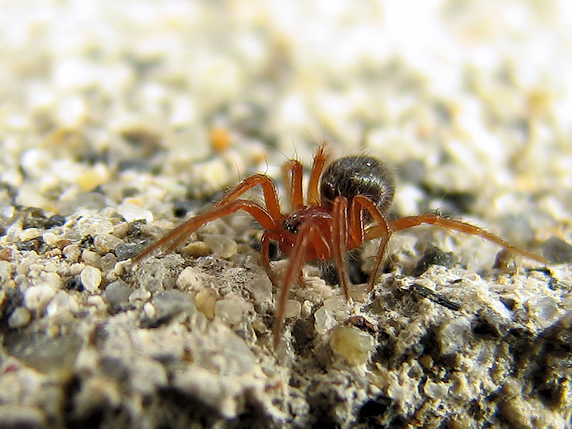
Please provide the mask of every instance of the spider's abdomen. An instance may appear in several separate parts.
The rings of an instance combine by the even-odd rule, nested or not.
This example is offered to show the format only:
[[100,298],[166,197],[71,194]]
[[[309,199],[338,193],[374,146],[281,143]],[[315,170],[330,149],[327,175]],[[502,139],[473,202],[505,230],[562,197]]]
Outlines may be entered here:
[[394,197],[394,179],[389,169],[381,160],[368,156],[347,156],[339,159],[330,164],[321,177],[320,188],[321,202],[324,207],[332,207],[334,198],[339,195],[346,197],[349,203],[357,194],[370,198],[379,208],[384,215],[388,210]]

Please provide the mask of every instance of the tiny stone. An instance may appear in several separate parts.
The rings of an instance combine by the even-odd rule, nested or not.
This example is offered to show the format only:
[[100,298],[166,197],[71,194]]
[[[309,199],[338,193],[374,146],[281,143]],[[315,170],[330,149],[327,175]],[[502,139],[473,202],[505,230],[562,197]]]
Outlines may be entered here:
[[104,301],[100,295],[91,295],[87,298],[86,303],[86,305],[95,307],[101,312],[107,312],[107,306]]
[[88,250],[84,250],[82,253],[81,257],[84,262],[88,265],[99,268],[101,265],[100,260],[101,262],[101,255],[95,252]]
[[[2,248],[0,248],[0,261],[11,261],[13,257],[14,252],[13,249],[6,247]],[[1,226],[0,229],[1,231]]]
[[225,322],[231,325],[238,323],[242,319],[245,309],[244,303],[243,303],[236,298],[234,299],[224,299],[216,301],[215,308],[215,314],[219,317]]
[[191,296],[189,294],[176,290],[169,290],[167,291],[162,291],[153,296],[152,302],[156,309],[159,317],[171,317],[182,312],[193,312],[194,308]]
[[210,253],[210,249],[208,245],[204,242],[200,241],[195,241],[190,243],[181,249],[181,253],[185,255],[197,258],[198,257],[206,256]]
[[128,222],[122,222],[116,225],[115,225],[113,230],[112,235],[118,238],[123,239],[127,234],[129,230],[130,226]]
[[214,289],[206,288],[197,293],[195,299],[196,305],[198,310],[205,314],[206,317],[210,320],[214,319],[215,311],[215,307],[218,296],[217,292]]
[[60,335],[56,336],[42,332],[29,332],[11,331],[5,338],[4,343],[5,349],[13,356],[19,359],[26,364],[41,372],[48,373],[71,373],[77,355],[82,345],[82,339],[73,333],[65,335]]
[[27,308],[23,307],[17,307],[12,313],[8,319],[8,324],[10,328],[15,329],[21,328],[27,326],[31,320],[31,314]]
[[102,294],[102,298],[109,304],[118,306],[124,303],[128,302],[131,293],[131,289],[125,282],[121,280],[116,281],[111,283],[107,286]]
[[117,261],[115,254],[111,253],[107,253],[101,257],[101,261],[100,262],[102,270],[107,273],[114,269],[116,265]]
[[144,243],[122,243],[116,247],[114,252],[118,260],[121,261],[133,258],[138,255],[142,251],[144,247]]
[[205,281],[205,275],[200,272],[201,271],[192,267],[186,267],[180,274],[176,280],[176,284],[177,288],[184,290],[189,290],[198,291],[203,289]]
[[135,276],[140,287],[151,292],[156,292],[167,289],[171,289],[175,287],[177,278],[179,274],[180,264],[182,257],[177,254],[170,254],[160,259],[150,258],[141,262],[135,272]]
[[453,319],[440,328],[438,339],[440,343],[441,354],[446,355],[455,353],[467,343],[471,334],[471,328],[467,319],[462,319]]
[[50,246],[56,246],[60,239],[60,237],[55,234],[51,232],[45,232],[42,236],[44,242]]
[[114,225],[110,221],[104,220],[98,220],[89,224],[89,231],[85,231],[93,236],[110,234],[114,229]]
[[544,256],[549,262],[554,263],[561,263],[572,262],[572,245],[557,237],[553,236],[545,241],[542,246],[542,252]]
[[272,283],[266,272],[262,268],[258,267],[249,267],[256,275],[251,285],[251,293],[256,303],[260,304],[265,303],[269,303],[272,299]]
[[41,279],[43,280],[45,284],[52,287],[56,289],[61,289],[63,286],[63,281],[61,277],[58,273],[54,272],[42,272],[40,275]]
[[22,242],[31,240],[39,237],[42,235],[41,231],[37,228],[29,228],[24,230],[20,233],[19,237]]
[[349,364],[354,365],[365,364],[368,360],[373,348],[373,344],[371,336],[354,327],[338,326],[333,331],[330,340],[330,345],[334,353],[344,358]]
[[55,227],[63,226],[66,222],[66,218],[63,216],[57,214],[52,216],[46,221],[45,228],[48,229]]
[[132,222],[138,220],[145,220],[149,223],[153,221],[153,216],[151,212],[133,203],[125,202],[117,207],[117,213],[123,217],[127,222]]
[[143,306],[143,311],[146,317],[150,319],[155,317],[157,312],[155,306],[150,302],[146,302]]
[[284,319],[295,318],[296,318],[300,317],[301,311],[301,303],[298,301],[290,299],[286,301],[284,312]]
[[40,429],[48,427],[46,416],[42,410],[38,407],[22,405],[18,405],[8,403],[4,405],[0,405],[0,427],[8,429],[17,429],[21,428],[30,429]]
[[77,262],[81,254],[81,249],[76,245],[67,245],[63,250],[63,253],[67,260],[71,262]]
[[96,252],[102,255],[114,250],[119,245],[123,243],[122,240],[109,234],[98,234],[94,239],[94,245]]
[[81,281],[87,291],[94,292],[99,291],[99,287],[101,283],[102,278],[100,270],[94,267],[90,266],[86,266],[83,270],[81,274]]
[[138,301],[145,301],[150,300],[148,299],[152,297],[150,292],[143,289],[135,289],[129,296],[129,302],[134,303]]
[[322,334],[328,331],[333,328],[336,324],[336,320],[332,312],[324,306],[321,306],[314,314],[315,323],[314,325],[315,329],[318,333]]
[[213,234],[207,235],[204,239],[204,241],[210,248],[213,252],[218,254],[221,257],[227,259],[231,257],[237,253],[238,247],[237,243],[229,237],[221,234]]
[[36,285],[30,287],[25,291],[24,296],[25,305],[29,310],[37,312],[38,314],[42,314],[46,307],[53,297],[57,291],[53,287],[45,285]]
[[324,302],[324,307],[333,312],[334,314],[340,312],[345,311],[348,307],[348,303],[344,296],[338,295],[340,296],[334,296],[327,298]]
[[46,309],[46,315],[50,316],[67,311],[72,313],[78,311],[78,306],[74,298],[67,293],[60,290],[53,298],[48,305]]
[[8,261],[0,260],[0,281],[5,282],[12,278],[12,276],[14,272],[14,265]]
[[559,313],[557,304],[552,298],[545,296],[530,298],[526,303],[530,313],[542,328],[547,328],[557,321],[559,317]]
[[242,375],[251,370],[256,360],[256,359],[252,351],[245,342],[245,341],[232,331],[228,331],[226,336],[224,334],[223,341],[224,347],[223,352],[227,365],[228,365],[227,370],[232,374]]

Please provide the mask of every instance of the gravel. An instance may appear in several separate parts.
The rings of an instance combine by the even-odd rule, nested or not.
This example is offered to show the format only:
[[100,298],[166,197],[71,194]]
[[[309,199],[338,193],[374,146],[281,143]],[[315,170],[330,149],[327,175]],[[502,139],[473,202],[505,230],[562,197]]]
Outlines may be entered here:
[[[243,427],[517,427],[561,428],[571,426],[572,248],[572,152],[570,7],[564,2],[476,2],[441,0],[434,2],[321,1],[261,2],[254,1],[194,2],[176,0],[31,2],[0,4],[0,350],[0,428],[121,427],[132,428]],[[398,178],[391,217],[436,212],[473,223],[549,260],[546,265],[505,253],[485,240],[427,226],[395,233],[388,246],[388,257],[370,294],[363,283],[371,271],[378,242],[367,242],[347,260],[359,284],[351,285],[349,303],[326,267],[310,264],[304,268],[304,285],[293,285],[286,304],[284,327],[277,350],[272,347],[277,291],[260,261],[261,228],[246,214],[215,220],[191,235],[179,253],[159,250],[135,265],[131,259],[185,218],[207,211],[226,189],[256,172],[268,174],[277,184],[283,213],[289,210],[280,167],[291,156],[303,162],[306,179],[318,142],[330,140],[331,156],[366,153],[392,165]],[[280,280],[289,262],[272,249],[272,272]],[[265,204],[257,189],[243,196]]]

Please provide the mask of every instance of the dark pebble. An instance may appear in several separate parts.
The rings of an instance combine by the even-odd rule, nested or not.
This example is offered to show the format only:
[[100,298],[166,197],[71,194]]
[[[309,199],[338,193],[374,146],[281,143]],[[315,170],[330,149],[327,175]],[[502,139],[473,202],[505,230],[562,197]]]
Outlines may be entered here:
[[48,229],[55,227],[62,226],[66,223],[66,219],[64,216],[57,214],[48,218],[45,225],[45,228]]
[[572,262],[572,245],[557,237],[553,236],[546,240],[543,244],[541,249],[544,256],[549,262],[554,263],[561,263]]
[[116,247],[114,252],[118,260],[119,261],[126,260],[130,258],[133,258],[139,254],[143,249],[147,243],[145,242],[141,242],[137,243],[124,243],[120,244]]

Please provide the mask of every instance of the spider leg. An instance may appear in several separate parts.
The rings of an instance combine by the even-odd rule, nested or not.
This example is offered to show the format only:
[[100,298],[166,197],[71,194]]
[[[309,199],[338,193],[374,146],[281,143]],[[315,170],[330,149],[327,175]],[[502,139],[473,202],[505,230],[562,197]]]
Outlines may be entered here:
[[[381,241],[378,249],[374,266],[369,278],[368,284],[368,292],[372,291],[376,280],[380,265],[384,258],[386,251],[388,242],[392,232],[392,228],[387,222],[384,216],[376,204],[370,199],[362,195],[358,195],[353,198],[352,202],[350,223],[351,233],[352,247],[356,247],[360,245],[366,240],[381,237]],[[370,237],[364,232],[363,225],[363,209],[368,210],[376,225],[375,229],[378,233],[376,236]]]
[[218,205],[206,212],[187,220],[167,234],[159,240],[149,246],[133,259],[134,264],[147,256],[157,249],[169,245],[168,249],[172,250],[183,242],[195,231],[203,225],[214,220],[231,214],[239,210],[245,211],[251,214],[261,225],[264,229],[271,229],[275,228],[276,223],[268,212],[258,204],[247,200],[238,199],[227,203],[223,205]]
[[319,148],[314,157],[311,173],[308,185],[308,193],[307,197],[308,201],[308,205],[312,206],[316,206],[320,205],[319,180],[323,170],[325,164],[327,160],[327,156],[325,151],[326,143],[323,143]]
[[267,176],[263,174],[257,174],[245,179],[219,201],[216,205],[218,207],[222,206],[240,198],[247,191],[255,186],[260,185],[262,186],[267,212],[274,221],[278,220],[281,216],[280,209],[276,187],[271,179]]
[[279,240],[281,235],[276,231],[270,230],[266,230],[263,234],[261,240],[261,261],[264,268],[273,285],[273,286],[277,287],[277,282],[275,274],[272,271],[270,264],[270,240]]
[[302,184],[303,168],[301,163],[297,160],[292,159],[285,163],[282,167],[283,180],[288,189],[288,193],[292,210],[297,210],[304,207],[302,189]]
[[389,226],[393,231],[397,231],[413,227],[424,223],[443,227],[455,230],[472,235],[478,236],[483,238],[500,246],[508,251],[519,254],[527,258],[544,264],[548,263],[545,259],[533,253],[516,247],[501,238],[494,235],[480,228],[470,224],[459,221],[430,214],[423,214],[416,216],[410,216],[397,219],[390,222]]
[[332,211],[333,221],[332,249],[332,253],[335,264],[338,271],[340,284],[343,290],[346,300],[350,300],[349,293],[349,280],[346,268],[345,260],[346,246],[348,239],[347,225],[348,219],[347,208],[348,210],[348,202],[346,198],[342,196],[338,196],[334,199]]
[[277,309],[275,321],[273,329],[274,342],[273,343],[274,349],[278,349],[279,337],[283,324],[285,307],[289,291],[295,277],[300,278],[301,271],[308,258],[309,245],[324,247],[321,251],[329,251],[329,246],[323,233],[315,223],[307,222],[299,230],[296,242],[292,250],[290,260],[284,276],[283,283],[278,299]]

